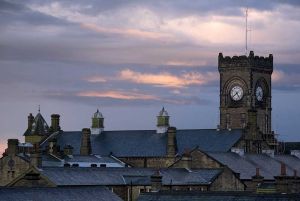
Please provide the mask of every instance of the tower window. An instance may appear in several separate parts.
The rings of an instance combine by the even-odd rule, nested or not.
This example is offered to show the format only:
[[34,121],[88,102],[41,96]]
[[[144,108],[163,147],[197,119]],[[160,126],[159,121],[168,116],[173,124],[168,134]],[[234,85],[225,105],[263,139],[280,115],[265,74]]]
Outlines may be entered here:
[[269,132],[269,128],[268,124],[269,118],[267,114],[265,116],[265,133],[268,133]]
[[246,126],[246,114],[245,113],[241,113],[241,124],[242,128],[245,128]]
[[227,113],[226,116],[226,125],[227,129],[229,129],[231,125],[231,118],[229,113]]

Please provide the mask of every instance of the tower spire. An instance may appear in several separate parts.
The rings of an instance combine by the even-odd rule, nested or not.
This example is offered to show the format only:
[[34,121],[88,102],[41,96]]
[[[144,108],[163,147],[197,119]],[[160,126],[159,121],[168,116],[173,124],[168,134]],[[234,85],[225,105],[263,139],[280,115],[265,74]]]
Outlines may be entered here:
[[38,113],[40,113],[40,105],[38,105]]

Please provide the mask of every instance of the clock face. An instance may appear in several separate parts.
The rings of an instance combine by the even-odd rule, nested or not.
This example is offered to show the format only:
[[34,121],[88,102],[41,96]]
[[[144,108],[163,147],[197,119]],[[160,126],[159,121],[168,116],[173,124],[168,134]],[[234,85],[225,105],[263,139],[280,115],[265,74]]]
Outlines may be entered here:
[[234,101],[238,101],[242,99],[243,95],[243,89],[239,86],[237,85],[233,87],[232,88],[230,92],[231,97]]
[[256,98],[258,101],[262,101],[263,99],[263,91],[262,87],[258,86],[256,89],[255,96],[256,94]]

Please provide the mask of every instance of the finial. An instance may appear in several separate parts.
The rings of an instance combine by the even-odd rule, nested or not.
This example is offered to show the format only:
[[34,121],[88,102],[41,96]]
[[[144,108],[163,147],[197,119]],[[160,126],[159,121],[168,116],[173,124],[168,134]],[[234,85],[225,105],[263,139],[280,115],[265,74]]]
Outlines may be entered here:
[[38,113],[40,113],[40,105],[38,105]]
[[97,112],[98,114],[99,110],[97,107]]

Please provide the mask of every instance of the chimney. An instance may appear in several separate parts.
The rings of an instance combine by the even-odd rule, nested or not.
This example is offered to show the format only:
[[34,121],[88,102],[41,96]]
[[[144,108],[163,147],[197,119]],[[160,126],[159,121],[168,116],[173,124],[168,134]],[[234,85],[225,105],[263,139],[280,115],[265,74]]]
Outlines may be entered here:
[[91,130],[88,128],[83,128],[82,131],[81,146],[80,151],[80,155],[90,155],[92,151],[91,150],[91,140],[90,142]]
[[73,147],[70,145],[66,145],[64,148],[64,154],[65,156],[69,156],[73,155]]
[[58,114],[52,114],[51,117],[51,126],[50,128],[51,132],[56,132],[61,130],[60,125],[60,115]]
[[18,147],[19,143],[18,139],[8,139],[8,143],[7,154],[9,156],[16,156],[14,155],[18,154]]
[[175,157],[176,151],[176,127],[169,127],[167,131],[167,156],[170,157]]
[[30,130],[32,130],[32,125],[34,121],[34,118],[31,112],[28,117],[28,130],[32,131]]
[[182,168],[186,168],[186,169],[190,170],[192,165],[191,162],[192,164],[192,160],[191,155],[189,150],[185,150],[184,154],[182,155],[181,162],[182,165],[181,166]]
[[256,175],[254,176],[259,177],[260,176],[259,169],[260,168],[256,168]]
[[253,185],[249,186],[249,190],[256,191],[257,189],[260,185],[261,184],[263,183],[264,179],[264,177],[260,175],[260,169],[258,168],[256,168],[256,173],[253,177],[252,175],[252,184]]
[[40,153],[40,149],[38,144],[34,144],[34,149],[32,153],[30,155],[30,161],[31,165],[36,166],[34,167],[41,168],[42,166],[42,159]]
[[162,176],[160,175],[160,171],[158,170],[157,169],[153,175],[151,175],[151,191],[154,192],[159,192],[161,190],[162,186]]
[[281,163],[281,172],[280,176],[286,176],[286,165],[283,163]]

